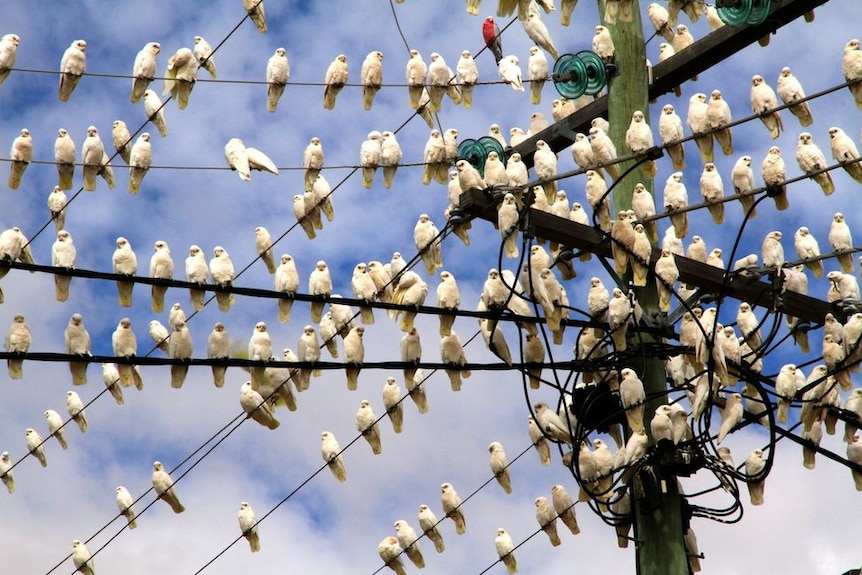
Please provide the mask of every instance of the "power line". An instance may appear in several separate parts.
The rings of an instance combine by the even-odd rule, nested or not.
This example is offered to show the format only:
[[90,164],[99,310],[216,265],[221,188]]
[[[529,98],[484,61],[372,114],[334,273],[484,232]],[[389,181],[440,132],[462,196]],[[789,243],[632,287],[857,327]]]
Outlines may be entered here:
[[[171,165],[154,165],[149,166],[148,170],[163,170],[204,171],[233,171],[233,169],[227,166],[193,166]],[[340,165],[323,166],[320,171],[349,170],[356,170],[365,166],[357,164],[344,164]],[[397,167],[402,168],[423,167],[430,164],[422,162],[409,162],[407,163],[399,163]],[[306,169],[301,166],[280,166],[276,168],[280,171],[303,171]],[[57,165],[57,162],[45,160],[32,160],[27,164],[38,165]],[[0,162],[9,163],[16,161],[9,158],[0,158]],[[76,162],[73,164],[63,164],[65,165],[84,166],[84,163]],[[123,165],[121,166],[111,166],[119,168],[127,168],[128,166]]]
[[[428,305],[417,306],[380,301],[375,301],[331,295],[316,295],[297,292],[291,293],[259,288],[244,287],[236,285],[204,284],[179,280],[127,275],[76,268],[66,268],[4,260],[0,260],[0,268],[4,267],[54,275],[77,277],[106,281],[119,281],[140,284],[221,293],[226,293],[264,299],[290,299],[295,301],[327,303],[404,312],[414,312],[425,315],[455,315],[459,317],[469,317],[495,319],[500,317],[528,323],[542,323],[544,318],[536,316],[519,316],[511,312],[475,311],[464,309],[451,310]],[[582,326],[593,324],[582,320],[567,320],[568,325]]]
[[[326,462],[279,501],[256,521],[252,527],[253,529],[272,514],[296,494],[328,466],[328,462]],[[222,550],[204,564],[194,575],[197,575],[203,571],[243,538],[244,534],[243,532]],[[336,457],[340,456],[363,436],[361,432],[341,449],[336,455]],[[406,398],[412,396],[413,391],[408,391],[408,393],[401,397],[392,408],[399,406],[404,402]],[[378,417],[375,421],[373,425],[378,425],[389,413],[388,409],[384,414]],[[433,372],[417,383],[417,387],[421,387],[434,372]],[[286,385],[287,381],[282,384]]]
[[[753,121],[762,117],[830,94],[858,83],[862,80],[855,80],[835,85],[818,92],[785,104],[780,105],[762,112],[749,115],[726,124],[720,125],[703,132],[699,132],[668,143],[654,146],[650,151],[619,156],[612,162],[598,162],[593,165],[563,172],[550,178],[540,179],[530,182],[523,187],[515,187],[503,186],[506,191],[514,191],[535,186],[545,182],[557,181],[582,174],[591,169],[600,168],[624,162],[633,159],[643,158],[645,154],[661,156],[657,152],[673,145],[683,144],[696,138],[712,134],[720,130],[730,128]],[[156,170],[222,171],[231,171],[231,167],[219,166],[152,165],[149,169]],[[320,170],[329,170],[360,169],[362,165],[352,164],[324,166]],[[422,162],[400,163],[397,167],[423,167],[429,164]],[[57,165],[56,161],[40,160],[30,160],[29,164],[40,165]],[[858,158],[854,160],[843,161],[830,167],[832,169],[859,162]],[[295,171],[306,170],[301,166],[278,167],[279,171]],[[11,158],[0,158],[0,162],[13,162]],[[131,143],[133,137],[139,133],[139,128],[125,144]],[[811,174],[815,175],[829,170],[823,169]],[[74,166],[82,166],[85,164],[76,162]],[[791,183],[796,180],[789,180],[785,183]]]
[[[293,362],[275,359],[266,361],[235,358],[197,358],[181,359],[168,357],[91,355],[83,356],[71,354],[47,352],[29,352],[25,353],[7,352],[0,352],[0,359],[21,359],[36,362],[114,363],[124,365],[152,366],[183,365],[192,367],[203,366],[237,367],[244,368],[260,367],[314,369],[319,369],[323,371],[340,370],[345,368],[345,362],[327,361],[301,361]],[[443,362],[378,361],[380,362],[362,362],[361,369],[400,370],[413,367],[438,370],[452,368],[452,364]],[[467,363],[458,365],[459,369],[482,371],[498,371],[515,369],[526,369],[531,363],[519,363],[510,365],[494,362],[492,363]],[[579,360],[570,360],[551,363],[542,363],[544,367],[572,370],[593,364]]]
[[[270,82],[263,80],[233,79],[217,79],[201,77],[196,79],[194,83],[212,84],[257,85],[268,86]],[[128,80],[138,78],[131,74],[85,72],[81,77],[86,77]],[[28,68],[16,68],[9,69],[19,73],[42,74],[59,76],[63,74],[60,70],[55,70]],[[468,84],[460,82],[451,82],[452,86],[500,85],[507,86],[508,84],[502,80],[475,81]],[[286,85],[301,87],[327,87],[327,82],[300,81],[290,80]],[[406,88],[411,85],[404,83],[382,83],[378,87],[387,89],[394,88]],[[343,87],[364,88],[364,84],[345,82]],[[540,81],[545,82],[552,78],[548,77],[540,80],[521,79],[524,84]],[[154,81],[169,81],[173,78],[155,76],[150,80]]]
[[[492,474],[489,478],[465,497],[461,497],[461,503],[454,508],[453,511],[461,509],[466,503],[483,489],[496,480],[496,475]],[[510,460],[508,465],[503,469],[507,470],[526,453],[532,449],[532,444],[524,449],[516,456]],[[433,525],[436,527],[444,522],[449,516],[445,515]],[[372,573],[371,575],[375,575],[383,570],[387,566],[384,564]],[[425,531],[418,537],[416,541],[418,541],[427,535]],[[407,552],[406,550],[402,550],[399,556]]]
[[[240,414],[232,420],[176,466],[168,473],[173,473],[193,457],[207,445],[218,438],[229,426],[235,425],[187,469],[174,480],[172,485],[176,485],[181,480],[245,421],[250,418],[250,414]],[[298,486],[257,522],[258,523],[268,516],[300,490],[323,470],[329,464],[326,463]],[[284,381],[266,397],[258,407],[270,400],[278,391],[281,386],[288,385],[294,373]],[[242,534],[214,558],[204,565],[197,573],[202,571],[242,538]],[[96,551],[92,553],[93,557],[117,538],[128,525],[124,526]],[[361,432],[339,451],[339,456],[354,444],[362,436]],[[89,538],[86,542],[90,541],[103,531],[121,515],[118,515]],[[138,517],[151,507],[159,498],[158,497],[137,513]],[[58,564],[45,574],[48,575],[64,563],[72,554],[69,554]],[[412,396],[412,391],[408,391],[408,393],[400,398],[396,405],[400,405],[407,397]],[[147,495],[152,489],[151,487],[134,501],[133,505]],[[375,425],[388,415],[388,411],[375,420]],[[296,367],[302,364],[287,362],[288,367]],[[434,372],[417,384],[422,385]],[[475,338],[475,334],[464,344],[467,345]],[[315,364],[310,363],[309,367]],[[272,362],[268,365],[272,366]]]

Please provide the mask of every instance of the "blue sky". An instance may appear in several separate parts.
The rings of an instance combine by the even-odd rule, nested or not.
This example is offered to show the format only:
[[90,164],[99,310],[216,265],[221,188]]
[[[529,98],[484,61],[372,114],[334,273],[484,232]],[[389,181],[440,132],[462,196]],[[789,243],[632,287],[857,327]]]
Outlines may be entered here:
[[[267,2],[268,32],[262,35],[246,21],[215,54],[220,83],[201,76],[184,111],[171,102],[165,107],[169,132],[163,140],[151,125],[154,164],[135,197],[126,192],[128,172],[114,159],[117,188],[83,192],[69,208],[66,225],[78,249],[77,268],[109,271],[116,237],[125,236],[135,250],[144,276],[155,240],[168,241],[180,280],[189,245],[198,244],[210,259],[214,245],[225,246],[239,271],[254,259],[254,227],[266,226],[275,238],[294,224],[292,196],[302,191],[302,151],[312,135],[322,138],[328,168],[324,173],[334,187],[335,218],[311,242],[296,228],[274,250],[295,256],[303,289],[317,259],[331,266],[336,293],[350,295],[350,271],[359,261],[388,261],[394,251],[413,257],[412,229],[424,212],[443,228],[446,187],[421,184],[421,167],[402,167],[389,191],[378,173],[372,190],[362,188],[359,174],[349,175],[369,130],[395,130],[411,117],[404,86],[384,87],[368,112],[362,110],[360,87],[345,87],[333,111],[322,110],[322,86],[325,70],[337,53],[347,54],[352,83],[368,51],[383,51],[384,84],[402,84],[408,55],[388,2],[380,0],[329,3]],[[421,416],[407,400],[403,433],[395,435],[388,420],[380,421],[384,453],[374,456],[361,438],[344,453],[349,480],[341,485],[325,469],[260,524],[262,551],[252,556],[242,540],[206,569],[205,573],[280,572],[374,573],[381,565],[375,547],[400,518],[417,528],[417,507],[426,502],[440,517],[439,484],[450,481],[464,498],[489,479],[487,444],[500,440],[511,459],[529,447],[523,388],[517,373],[477,372],[454,394],[441,372],[428,379],[429,411]],[[72,539],[87,539],[116,515],[114,488],[122,483],[137,497],[149,488],[153,460],[172,468],[240,413],[238,391],[247,374],[231,367],[224,389],[213,388],[209,368],[192,368],[182,390],[171,390],[166,368],[143,368],[145,390],[125,389],[125,405],[117,406],[106,393],[89,407],[90,431],[68,428],[69,451],[48,441],[46,470],[29,457],[15,468],[16,494],[0,494],[5,565],[10,573],[46,573],[69,553]],[[129,103],[130,79],[86,75],[67,103],[57,101],[57,75],[23,70],[55,71],[65,48],[79,37],[87,41],[88,73],[129,75],[137,51],[148,41],[160,41],[159,75],[173,52],[202,35],[215,47],[244,16],[239,0],[221,0],[208,4],[153,2],[86,2],[35,10],[30,2],[11,0],[0,5],[0,32],[21,36],[15,69],[0,89],[0,141],[9,145],[24,126],[33,134],[35,160],[51,162],[57,128],[66,128],[80,150],[88,125],[95,125],[108,146],[112,122],[122,118],[133,131],[146,121],[142,105]],[[141,517],[139,529],[122,533],[94,559],[98,573],[149,573],[153,556],[172,573],[194,573],[236,538],[239,501],[249,501],[260,518],[320,468],[319,431],[330,429],[344,448],[356,435],[353,415],[363,397],[383,415],[381,393],[388,371],[362,370],[358,392],[346,391],[343,372],[327,372],[297,397],[298,411],[278,410],[281,427],[271,432],[247,421],[176,485],[187,511],[176,516],[159,501]],[[858,552],[826,527],[853,521],[855,492],[849,471],[821,457],[814,471],[803,470],[799,446],[781,442],[762,507],[747,506],[742,522],[730,526],[695,520],[706,573],[771,572],[840,573],[860,563]],[[653,126],[664,103],[672,103],[684,119],[691,94],[720,88],[737,118],[749,115],[749,78],[760,73],[773,88],[780,69],[789,64],[810,95],[843,82],[840,65],[843,45],[858,32],[844,5],[834,1],[817,10],[814,23],[794,22],[773,35],[769,47],[752,46],[682,86],[683,96],[665,95],[649,108]],[[121,317],[130,316],[141,349],[150,349],[147,322],[168,316],[151,312],[147,286],[136,286],[132,309],[119,308],[114,285],[75,277],[68,303],[56,302],[52,277],[15,270],[1,280],[6,302],[0,307],[2,329],[23,312],[34,335],[33,351],[60,352],[69,315],[83,313],[96,353],[108,353],[111,334]],[[511,465],[514,494],[506,495],[492,482],[465,504],[468,533],[458,536],[448,521],[441,525],[448,550],[438,555],[422,540],[427,573],[479,573],[496,561],[493,542],[497,527],[505,527],[519,543],[536,531],[532,500],[560,482],[576,493],[576,486],[555,451],[551,467],[541,467],[531,449]],[[835,170],[836,193],[826,198],[810,180],[790,186],[790,210],[778,214],[767,199],[743,231],[741,253],[758,252],[765,233],[781,229],[787,259],[795,259],[791,237],[800,224],[810,227],[824,252],[832,214],[841,211],[858,227],[857,183]],[[612,530],[578,504],[582,533],[553,549],[540,533],[516,552],[521,573],[633,573],[634,549],[619,550]],[[44,409],[60,411],[71,381],[65,364],[26,362],[22,381],[4,379],[0,413],[0,447],[16,461],[25,455],[24,430],[31,426],[47,437]],[[486,0],[478,17],[466,14],[463,1],[395,3],[403,37],[428,60],[434,50],[454,69],[462,49],[480,51],[482,18],[497,6]],[[491,123],[526,129],[533,111],[549,116],[555,92],[548,82],[539,105],[504,85],[478,86],[469,111],[444,100],[440,124],[459,129],[460,139],[483,137]],[[197,357],[204,357],[207,336],[216,320],[224,322],[232,338],[244,345],[257,321],[266,321],[276,349],[293,348],[309,318],[306,304],[296,303],[291,323],[279,324],[274,302],[239,296],[228,315],[209,305],[189,322]],[[486,222],[474,222],[469,248],[450,235],[443,244],[443,263],[458,279],[464,309],[474,309],[488,269],[496,266],[500,235]],[[19,190],[0,192],[0,230],[18,225],[31,239],[49,218],[45,201],[57,178],[53,164],[30,164]],[[800,174],[793,157],[800,124],[785,111],[785,132],[773,143],[758,120],[734,128],[735,155],[715,157],[727,191],[735,158],[749,153],[759,183],[759,165],[771,144],[780,145],[791,177]],[[839,126],[858,142],[861,120],[848,91],[844,89],[810,102],[815,121],[809,130],[830,161],[828,127]],[[595,2],[581,1],[569,28],[559,25],[558,13],[542,16],[562,53],[588,49],[598,16]],[[278,177],[256,171],[248,183],[224,169],[223,144],[234,136],[267,153],[282,170]],[[731,203],[720,228],[705,213],[691,214],[689,228],[728,256],[743,216],[738,204]],[[292,78],[274,115],[265,110],[264,75],[266,61],[279,45],[287,49]],[[395,360],[402,333],[379,310],[365,337],[367,361]],[[420,163],[429,129],[415,117],[398,132],[406,163]],[[572,305],[584,308],[589,276],[607,274],[595,261],[576,264],[578,278],[565,284]],[[763,373],[776,373],[782,364],[817,359],[819,332],[812,332],[812,354],[805,355],[786,343],[767,361]],[[737,463],[767,439],[762,431],[748,428],[729,440]],[[503,48],[526,64],[531,42],[517,22],[504,33]],[[437,318],[419,318],[424,361],[438,362]],[[685,175],[690,201],[697,201],[701,165],[689,141]],[[273,279],[257,261],[236,284],[270,289]],[[52,225],[32,241],[35,260],[47,264],[54,238]],[[75,389],[86,402],[103,390],[98,366],[90,367],[88,385]],[[573,200],[584,202],[583,175],[559,182]],[[476,57],[482,82],[498,79],[491,54]],[[494,361],[478,338],[465,349],[470,362]],[[459,317],[454,326],[464,341],[476,332],[475,319]],[[116,521],[87,545],[97,550],[122,526]],[[166,300],[192,312],[186,292],[170,289]],[[568,359],[576,336],[571,329],[553,357]],[[663,157],[655,180],[658,192],[673,168]],[[823,446],[844,454],[840,433],[824,437]],[[824,298],[828,285],[810,277],[810,294]],[[530,392],[531,401],[557,401],[551,389]],[[690,23],[680,16],[698,39],[709,31],[704,21]],[[568,149],[559,153],[560,171],[575,168]],[[648,58],[657,62],[658,39],[647,45]],[[517,331],[505,328],[510,347],[517,349]],[[720,316],[731,323],[736,307],[729,304]],[[433,291],[439,281],[417,267]],[[73,572],[68,559],[55,572]]]

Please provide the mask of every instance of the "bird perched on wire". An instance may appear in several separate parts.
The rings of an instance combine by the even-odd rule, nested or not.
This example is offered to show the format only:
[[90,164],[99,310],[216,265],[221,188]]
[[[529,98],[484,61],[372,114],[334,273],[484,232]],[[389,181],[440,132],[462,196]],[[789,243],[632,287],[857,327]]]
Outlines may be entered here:
[[103,144],[99,136],[96,126],[89,126],[87,129],[87,136],[81,149],[82,172],[84,183],[84,190],[93,192],[96,188],[96,177],[102,168],[102,158],[105,154]]
[[448,95],[452,102],[457,105],[461,103],[461,94],[458,87],[454,82],[457,76],[446,63],[442,56],[438,52],[433,52],[430,56],[431,61],[427,69],[427,75],[426,86],[429,96],[429,107],[431,112],[440,112],[442,99],[444,95]]
[[86,432],[88,428],[88,421],[85,413],[84,412],[84,406],[82,401],[77,393],[71,390],[66,393],[65,407],[66,405],[66,411],[79,427],[82,433]]
[[668,249],[663,249],[660,256],[656,261],[654,268],[656,279],[657,289],[659,296],[659,310],[666,312],[670,310],[671,299],[679,276],[679,271],[676,265],[675,257]]
[[414,242],[429,275],[434,275],[438,269],[442,268],[441,249],[441,241],[440,234],[430,217],[426,214],[421,214],[414,228]]
[[716,141],[721,148],[724,155],[729,156],[733,154],[732,135],[731,128],[727,126],[732,122],[732,114],[728,103],[723,99],[720,91],[716,89],[711,92],[710,98],[707,104],[706,114],[707,124],[713,135]]
[[655,201],[653,196],[642,183],[638,182],[635,186],[632,196],[632,209],[636,220],[643,224],[646,232],[650,240],[654,242],[658,240],[658,231],[657,222],[654,220],[646,222],[645,219],[656,215]]
[[241,502],[238,514],[238,519],[242,535],[246,538],[249,543],[251,552],[256,552],[260,550],[260,542],[257,525],[258,521],[252,508],[246,501]]
[[858,161],[860,157],[859,153],[853,140],[839,127],[832,127],[829,129],[830,141],[830,145],[833,157],[837,162],[841,163],[844,170],[856,181],[862,183],[862,164]]
[[710,126],[707,116],[708,105],[706,94],[699,92],[694,94],[690,97],[687,115],[687,123],[693,135],[703,163],[714,161],[714,145],[712,135],[708,133]]
[[531,104],[539,104],[541,100],[541,93],[546,80],[549,74],[549,68],[547,58],[537,45],[530,48],[530,56],[528,60],[528,79],[530,82]]
[[173,479],[165,470],[161,462],[155,461],[153,465],[152,482],[154,488],[159,498],[166,502],[175,513],[182,513],[185,509],[178,498]]
[[[176,359],[187,360],[191,358],[193,350],[193,346],[190,332],[184,321],[182,321],[174,325],[174,330],[168,341],[169,357]],[[189,367],[187,363],[171,364],[171,384],[173,388],[180,388],[185,380]]]
[[511,86],[515,91],[524,91],[522,80],[522,72],[519,63],[519,58],[515,55],[509,55],[498,61],[498,71],[499,75],[503,81]]
[[674,28],[670,23],[668,10],[656,2],[652,2],[647,7],[648,18],[654,29],[656,34],[660,35],[668,42],[672,42],[674,35]]
[[[777,80],[777,91],[779,96],[784,104],[790,104],[806,97],[804,90],[800,82],[792,72],[790,68],[785,66],[781,69],[780,74]],[[802,127],[810,126],[813,122],[813,118],[809,107],[807,101],[794,104],[788,106],[788,110],[797,117]]]
[[[121,275],[132,276],[137,273],[137,261],[136,256],[128,240],[122,236],[116,239],[116,248],[112,257],[113,265],[113,273]],[[134,282],[117,280],[116,284],[118,293],[119,305],[123,307],[131,307]]]
[[744,466],[744,471],[748,478],[747,484],[751,503],[753,505],[762,505],[764,502],[763,495],[764,491],[765,477],[761,475],[765,467],[766,463],[764,459],[762,450],[756,448],[749,456],[746,460]]
[[345,370],[347,382],[347,386],[349,390],[356,390],[358,385],[358,378],[365,355],[365,350],[363,342],[363,336],[366,329],[362,326],[355,326],[350,329],[346,336],[343,338]]
[[116,501],[121,515],[123,515],[126,519],[129,529],[135,529],[137,526],[136,520],[136,515],[132,507],[134,499],[125,486],[116,486]]
[[461,498],[451,483],[446,482],[441,485],[441,501],[443,510],[446,516],[451,519],[455,524],[457,534],[464,534],[466,531],[466,523],[462,508],[462,502]]
[[95,575],[94,564],[91,552],[89,551],[84,543],[77,539],[72,542],[72,553],[71,555],[77,572],[81,573],[81,575]]
[[534,154],[534,168],[537,178],[542,181],[541,186],[546,198],[549,203],[555,201],[556,195],[558,189],[556,179],[557,173],[558,159],[556,154],[544,140],[536,140],[536,150]]
[[68,100],[86,69],[86,50],[87,44],[85,40],[80,39],[72,42],[62,56],[60,67],[59,100],[64,102]]
[[[130,161],[131,151],[131,134],[126,123],[118,119],[113,122],[111,135],[113,144],[115,149],[122,159],[128,165]],[[61,143],[59,135],[55,147],[55,151],[57,151],[57,144]],[[61,128],[62,131],[66,131]]]
[[377,418],[368,400],[363,399],[360,403],[360,406],[356,414],[356,426],[357,430],[367,441],[372,448],[373,454],[380,454],[382,449],[381,444],[380,432],[377,423]]
[[0,87],[2,87],[3,82],[7,79],[13,68],[15,63],[18,47],[20,43],[20,38],[17,34],[4,34],[0,40]]
[[819,185],[825,195],[829,195],[833,193],[835,188],[829,171],[821,171],[828,167],[825,157],[820,149],[813,141],[811,134],[807,132],[803,132],[799,135],[796,151],[796,158],[800,169]]
[[[28,350],[32,342],[32,337],[30,329],[26,323],[23,314],[16,314],[6,333],[4,344],[4,351],[14,354],[25,354]],[[10,357],[6,360],[10,379],[21,379],[23,376],[23,359]]]
[[385,566],[389,567],[396,575],[406,575],[405,566],[400,556],[404,551],[397,538],[392,536],[387,536],[378,545],[378,554]]
[[701,194],[705,202],[708,202],[708,209],[712,217],[714,223],[719,224],[724,223],[724,204],[720,201],[724,196],[724,188],[721,176],[714,163],[708,161],[705,165],[699,181]]
[[178,109],[182,110],[187,107],[191,92],[195,84],[199,63],[192,50],[186,47],[179,49],[169,58],[165,74],[165,83],[162,95],[165,96],[169,95],[177,101]]
[[[625,135],[625,142],[627,147],[635,154],[642,154],[654,146],[654,139],[649,124],[647,124],[643,111],[637,110],[633,112],[631,121]],[[657,165],[655,160],[647,159],[641,164],[644,176],[650,179],[654,178],[657,173]]]
[[24,127],[13,141],[10,153],[10,173],[8,181],[9,188],[14,190],[18,189],[23,175],[33,156],[33,147],[32,138],[29,130]]
[[509,494],[512,492],[510,475],[508,470],[509,466],[509,460],[501,443],[495,441],[490,444],[488,448],[490,455],[490,467],[495,476],[505,493]]
[[324,81],[325,85],[323,107],[328,110],[334,109],[336,102],[336,98],[348,80],[349,73],[346,54],[339,54],[329,65],[326,72]]
[[785,163],[782,157],[781,150],[776,146],[771,146],[761,165],[761,175],[767,187],[771,187],[774,189],[770,192],[777,210],[786,210],[789,206],[789,201],[787,197],[786,182],[786,170]]
[[781,243],[782,235],[780,231],[775,230],[767,233],[762,243],[762,248],[761,255],[764,267],[780,270],[785,262],[784,251]]
[[683,238],[687,235],[688,225],[687,212],[673,213],[688,206],[688,197],[687,190],[683,182],[683,173],[678,171],[671,174],[666,181],[663,193],[665,210],[669,212],[675,235],[678,238]]
[[[803,226],[798,228],[794,235],[794,245],[796,252],[798,258],[805,260],[820,257],[820,250],[816,238],[812,235],[807,227]],[[807,261],[803,262],[807,268],[811,270],[815,277],[820,278],[823,274],[823,264],[821,259],[812,259],[812,261]]]
[[[225,288],[230,288],[235,275],[234,266],[226,249],[220,246],[215,246],[213,253],[213,257],[209,263],[209,268],[212,282]],[[228,291],[218,291],[215,294],[219,310],[223,312],[229,311],[234,299],[233,294]]]
[[428,185],[435,180],[441,183],[448,183],[448,171],[449,163],[446,158],[446,143],[439,130],[433,128],[430,132],[423,151],[423,174],[422,181],[424,185]]
[[280,423],[274,416],[271,405],[260,393],[253,388],[251,381],[247,381],[241,385],[240,394],[240,403],[247,416],[268,429],[273,430],[279,427]]
[[571,22],[571,18],[573,11],[576,6],[578,0],[561,0],[560,13],[560,24],[564,26],[569,26]]
[[363,88],[363,106],[365,110],[370,110],[377,92],[380,90],[382,83],[382,69],[383,53],[380,51],[370,51],[361,65],[360,78]]
[[133,66],[133,85],[130,97],[131,103],[136,103],[140,101],[149,85],[156,76],[157,64],[157,57],[161,50],[161,45],[157,42],[149,42],[137,53]]
[[260,33],[265,33],[267,30],[267,23],[265,13],[263,0],[243,0],[243,6],[249,17]]
[[482,27],[482,34],[486,47],[490,50],[494,57],[498,66],[503,57],[500,30],[491,15],[485,18]]
[[411,108],[415,110],[419,109],[424,89],[424,85],[428,71],[427,66],[418,50],[411,49],[409,53],[409,57],[405,72],[408,91],[409,104]]
[[303,155],[304,178],[306,190],[311,190],[317,177],[324,166],[325,156],[320,137],[313,136],[304,150]]
[[[52,266],[69,269],[74,269],[77,254],[71,234],[65,229],[57,232],[57,239],[52,246]],[[68,275],[58,274],[54,274],[55,288],[55,296],[58,301],[67,301],[69,294],[69,288],[72,277]]]
[[422,555],[416,531],[404,520],[399,520],[394,523],[394,527],[396,532],[396,537],[400,546],[414,565],[418,568],[424,568],[425,564],[423,555]]
[[474,87],[478,80],[479,74],[478,68],[472,55],[469,50],[463,50],[456,66],[457,77],[456,81],[460,84],[462,103],[465,108],[472,107]]
[[559,57],[559,53],[555,46],[547,27],[541,18],[539,12],[531,11],[526,19],[521,22],[529,38],[539,47],[547,52],[556,61]]
[[[744,194],[755,189],[754,178],[754,174],[751,165],[752,160],[751,156],[745,155],[737,159],[733,167],[731,175],[731,181],[735,194]],[[754,218],[757,214],[753,195],[745,195],[738,198],[742,205],[744,213],[750,218]]]
[[594,167],[595,163],[595,159],[589,139],[585,133],[576,133],[574,141],[570,149],[573,159],[580,169],[588,169]]
[[[54,145],[55,161],[57,166],[58,176],[58,188],[61,190],[71,190],[73,183],[76,155],[76,150],[75,143],[64,128],[60,128]],[[128,149],[125,156],[128,157]]]
[[[212,359],[218,359],[226,362],[229,357],[230,340],[223,323],[217,322],[214,326],[212,331],[209,335],[207,341],[207,358]],[[224,377],[227,369],[227,365],[221,365],[213,364],[211,367],[214,385],[219,388],[223,387],[224,383]]]
[[403,409],[401,391],[394,377],[389,376],[385,383],[382,392],[383,403],[395,433],[401,433],[403,426]]
[[150,140],[150,134],[147,132],[143,132],[135,143],[131,149],[129,161],[130,171],[129,183],[128,188],[130,193],[137,194],[142,180],[146,174],[152,162],[152,146]]
[[[276,291],[283,292],[292,296],[296,293],[299,285],[299,278],[295,262],[292,256],[288,254],[282,254],[280,260],[280,264],[276,269],[274,281],[274,286]],[[278,313],[279,321],[283,323],[289,322],[294,299],[291,297],[283,297],[278,299]]]
[[[144,107],[147,117],[156,127],[162,139],[167,136],[168,131],[163,103],[156,92],[151,89],[146,89],[143,95]],[[130,135],[124,140],[129,141]]]
[[[65,352],[71,355],[87,356],[91,355],[91,341],[90,336],[83,323],[83,317],[78,313],[74,313],[70,318],[68,325],[64,332]],[[72,381],[74,385],[82,385],[87,383],[86,371],[88,364],[86,361],[70,361],[69,366],[72,377]]]
[[514,553],[515,546],[512,538],[504,528],[498,528],[495,540],[495,545],[498,555],[510,574],[518,572],[516,559]]
[[289,62],[284,47],[279,47],[269,59],[267,63],[266,71],[267,93],[267,110],[270,112],[275,112],[279,101],[289,80],[290,73]]
[[852,273],[854,268],[851,251],[853,248],[853,243],[851,231],[843,213],[837,211],[833,216],[828,235],[828,241],[833,250],[838,253],[836,257],[843,273]]
[[440,346],[441,361],[448,366],[445,370],[450,382],[450,386],[453,391],[460,391],[462,383],[462,378],[469,378],[472,372],[464,367],[467,361],[461,341],[456,332],[453,329],[448,335],[441,337]]
[[346,470],[343,458],[341,454],[341,448],[333,433],[324,430],[321,434],[321,455],[329,468],[338,481],[342,482],[346,481],[347,477]]
[[194,42],[193,53],[198,62],[199,66],[202,67],[208,71],[212,79],[217,78],[217,73],[215,61],[213,57],[213,50],[210,44],[201,36],[194,36]]
[[606,170],[613,181],[616,181],[620,176],[620,170],[619,166],[616,162],[617,156],[617,151],[614,143],[605,130],[598,126],[592,126],[589,131],[590,145],[593,152],[594,161],[600,164]]
[[772,139],[777,139],[783,129],[783,125],[779,111],[775,111],[767,112],[779,106],[776,94],[761,75],[757,74],[752,77],[752,83],[750,95],[750,99],[753,112],[759,116],[762,122],[769,132]]
[[862,51],[859,39],[854,38],[848,41],[845,46],[842,58],[842,72],[847,82],[851,82],[848,87],[854,99],[858,109],[862,109],[862,82],[857,81],[862,79]]
[[628,267],[630,258],[629,253],[633,248],[635,235],[633,227],[634,223],[634,214],[630,215],[628,210],[619,210],[617,218],[612,221],[611,234],[612,239],[611,246],[616,272],[621,275],[625,273]]

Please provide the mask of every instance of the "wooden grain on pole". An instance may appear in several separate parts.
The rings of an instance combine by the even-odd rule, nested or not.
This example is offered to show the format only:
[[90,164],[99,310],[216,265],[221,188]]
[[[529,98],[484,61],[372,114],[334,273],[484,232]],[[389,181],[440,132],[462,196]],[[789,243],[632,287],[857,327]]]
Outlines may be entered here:
[[[640,575],[687,575],[689,570],[683,538],[682,501],[675,476],[660,478],[660,489],[648,490],[637,475],[630,486],[635,518],[636,559]],[[615,24],[604,23],[610,30],[616,53],[617,74],[610,79],[608,90],[608,120],[610,124],[610,136],[616,145],[619,156],[630,152],[625,148],[625,136],[634,110],[641,110],[649,121],[649,80],[646,62],[645,41],[638,0],[633,1],[631,21],[623,21],[618,15]],[[649,431],[649,422],[656,406],[667,402],[667,388],[664,364],[661,359],[646,357],[631,366],[639,373],[649,400],[646,405],[644,423]],[[615,186],[613,193],[614,217],[618,211],[630,208],[633,188],[640,181],[652,192],[652,180],[645,180],[640,165]],[[638,300],[646,315],[658,308],[655,282],[649,281],[645,287],[635,289]],[[636,161],[629,160],[619,164],[621,174]],[[600,14],[608,0],[598,0]],[[638,500],[637,493],[644,494],[644,500]],[[640,337],[652,337],[642,333]]]

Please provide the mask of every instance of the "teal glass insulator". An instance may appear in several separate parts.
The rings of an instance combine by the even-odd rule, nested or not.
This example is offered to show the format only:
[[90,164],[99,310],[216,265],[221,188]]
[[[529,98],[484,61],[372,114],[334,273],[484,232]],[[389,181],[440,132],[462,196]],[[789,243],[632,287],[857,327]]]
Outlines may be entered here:
[[583,64],[586,72],[587,80],[586,86],[584,92],[585,94],[594,96],[598,94],[603,90],[607,83],[607,75],[604,63],[598,55],[591,51],[585,50],[577,53],[576,56]]
[[582,59],[573,54],[564,54],[556,60],[551,77],[555,87],[559,94],[564,97],[573,100],[578,98],[585,93],[588,83],[587,71]]

